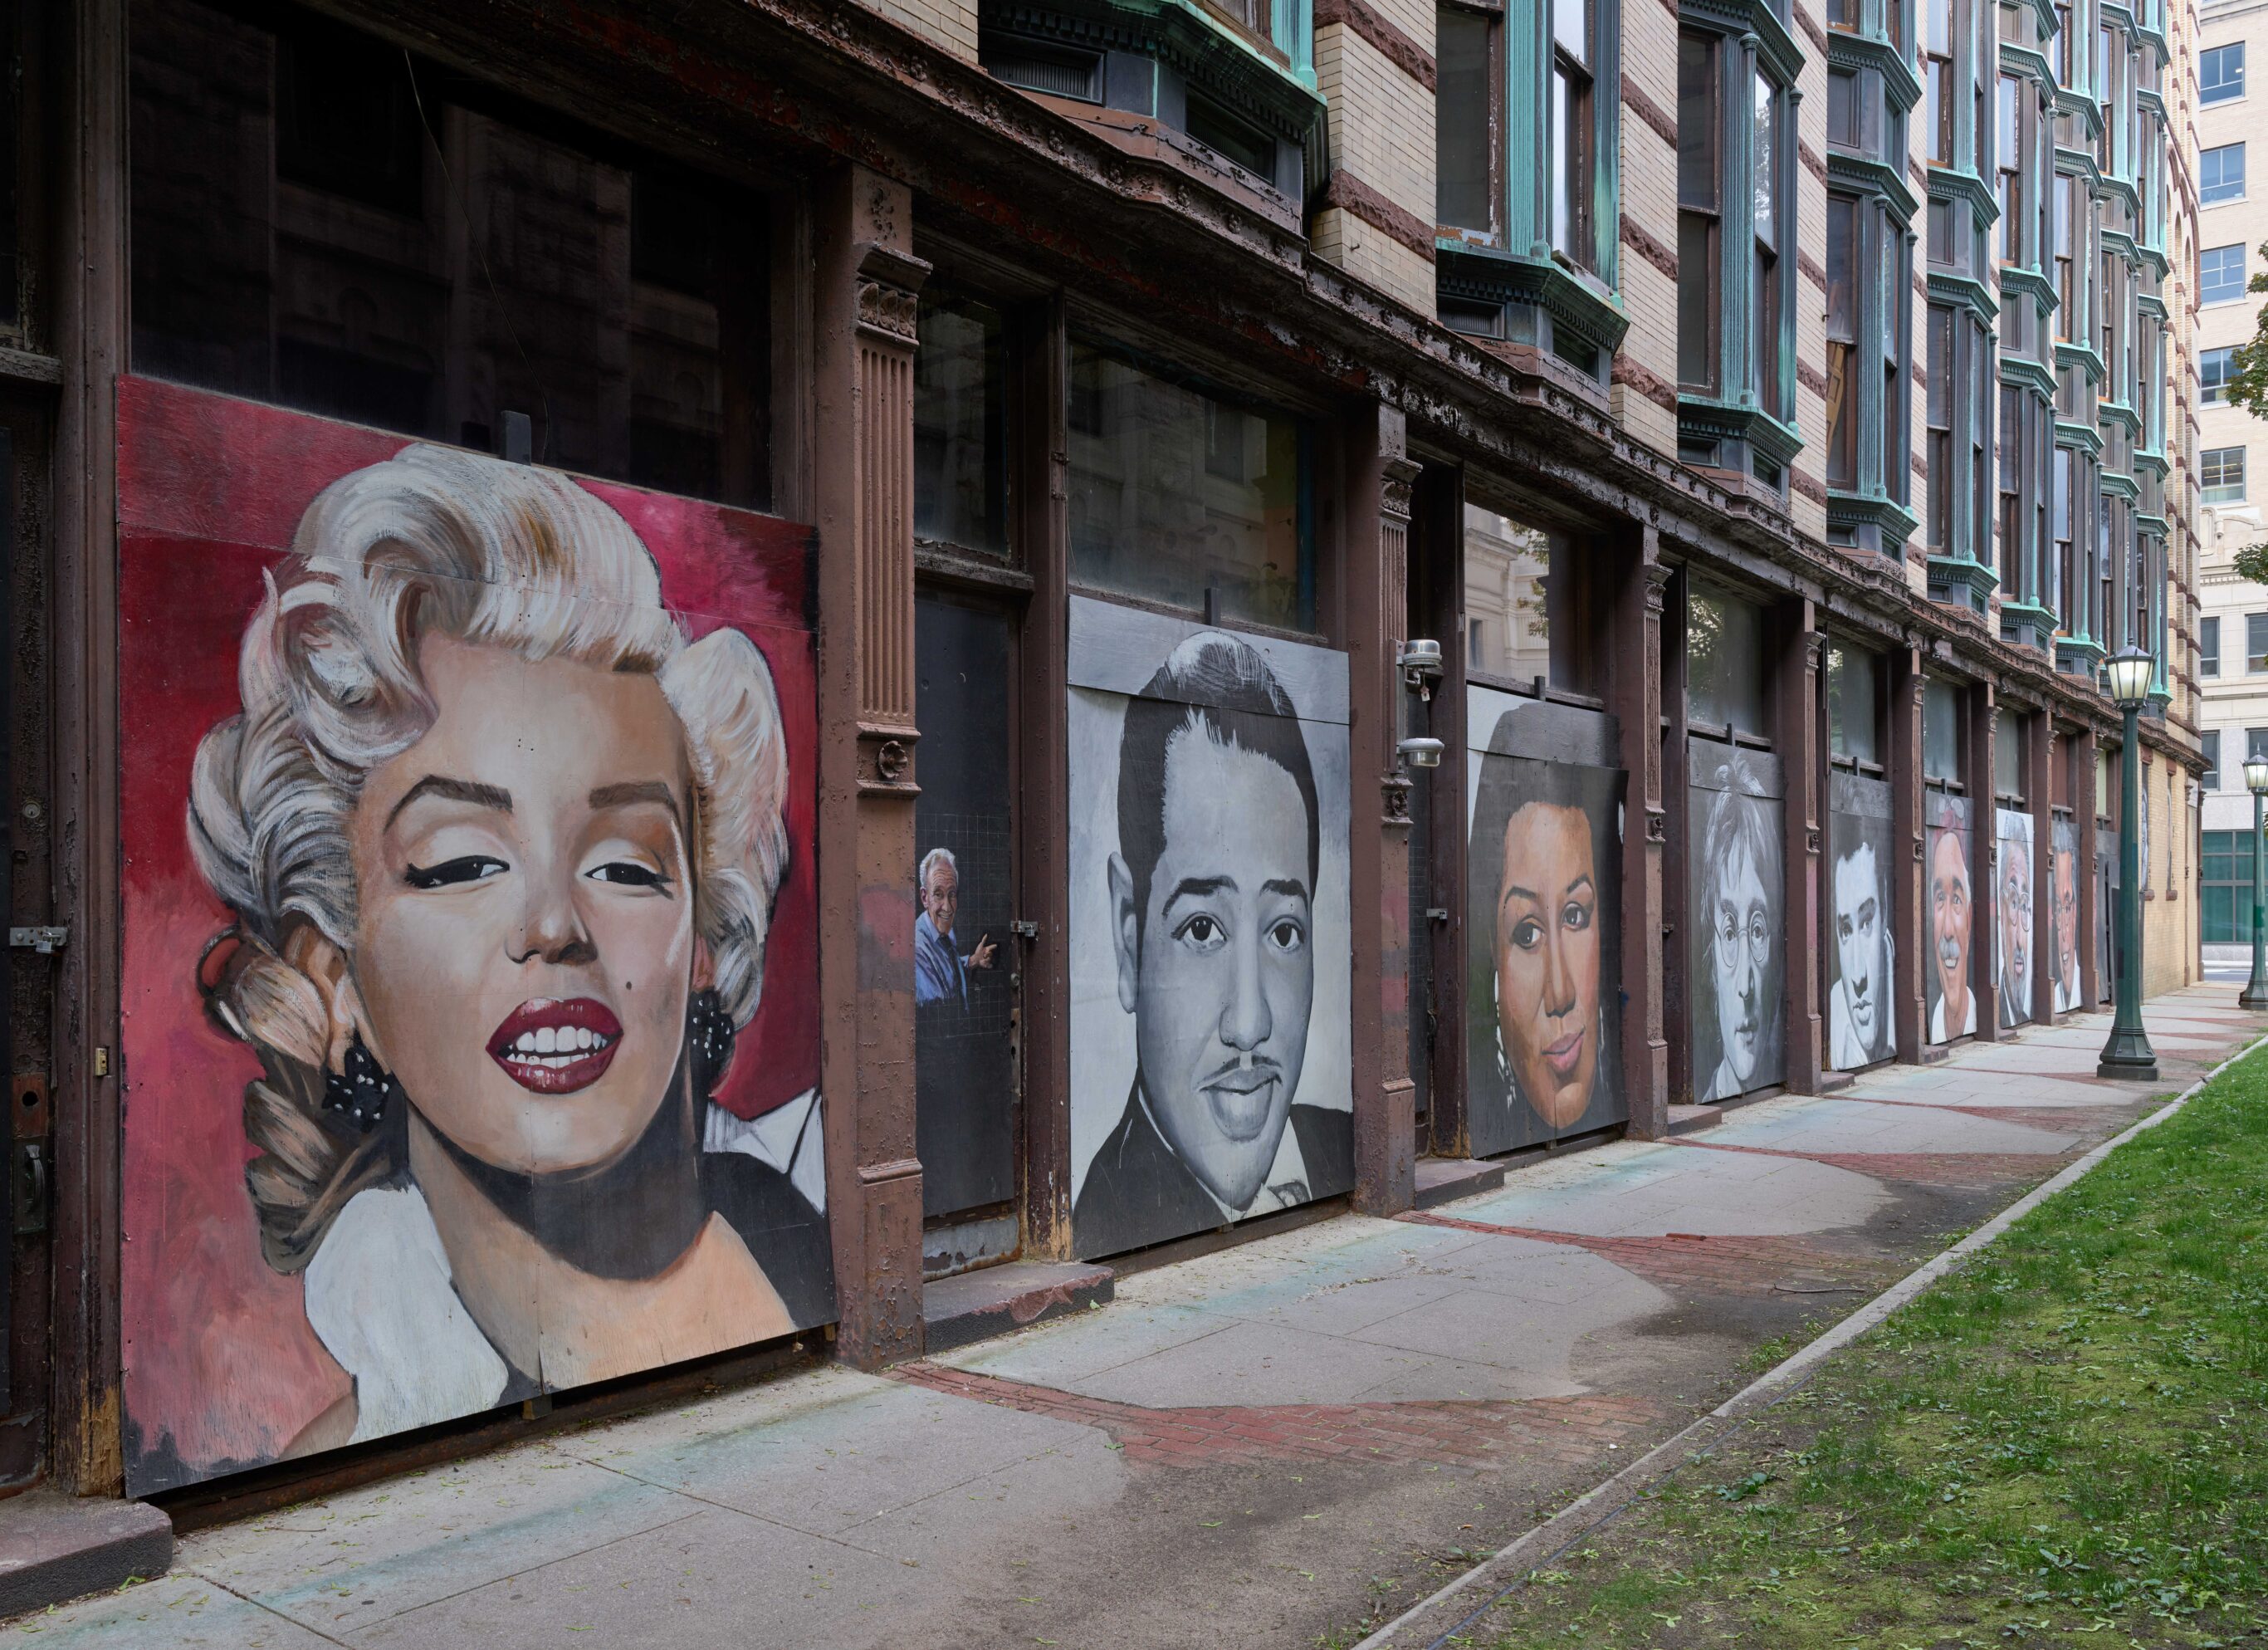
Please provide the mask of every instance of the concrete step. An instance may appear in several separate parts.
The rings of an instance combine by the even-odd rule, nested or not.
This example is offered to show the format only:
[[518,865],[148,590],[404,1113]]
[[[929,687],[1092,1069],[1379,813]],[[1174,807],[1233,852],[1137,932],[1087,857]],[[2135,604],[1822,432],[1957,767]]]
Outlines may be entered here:
[[948,1351],[1044,1320],[1082,1310],[1113,1300],[1116,1278],[1110,1267],[1087,1263],[1017,1262],[988,1267],[927,1283],[923,1291],[926,1351],[932,1352]]
[[0,1502],[0,1617],[14,1616],[92,1593],[116,1588],[130,1578],[151,1580],[168,1570],[173,1555],[173,1526],[165,1512],[144,1502],[73,1497],[48,1490],[34,1490]]
[[1463,1197],[1501,1188],[1506,1176],[1504,1164],[1477,1160],[1454,1160],[1428,1157],[1420,1159],[1416,1165],[1415,1207],[1422,1211]]
[[1688,1134],[1716,1126],[1722,1120],[1724,1107],[1715,1104],[1672,1105],[1668,1108],[1669,1133],[1673,1136]]

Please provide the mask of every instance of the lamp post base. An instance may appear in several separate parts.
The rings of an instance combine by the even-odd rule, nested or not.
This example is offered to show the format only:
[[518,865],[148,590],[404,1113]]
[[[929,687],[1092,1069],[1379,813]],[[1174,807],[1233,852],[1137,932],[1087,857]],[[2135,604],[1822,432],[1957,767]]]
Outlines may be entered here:
[[2098,1060],[2098,1076],[2104,1079],[2154,1083],[2160,1077],[2154,1053],[2144,1032],[2140,1028],[2115,1028]]
[[2239,995],[2238,1006],[2247,1010],[2268,1010],[2268,983],[2256,979]]

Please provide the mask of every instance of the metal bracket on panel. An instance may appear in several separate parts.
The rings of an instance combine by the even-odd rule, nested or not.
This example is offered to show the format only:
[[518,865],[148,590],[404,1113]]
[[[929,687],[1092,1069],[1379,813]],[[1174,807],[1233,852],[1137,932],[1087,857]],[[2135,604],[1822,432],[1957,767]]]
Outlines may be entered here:
[[62,949],[68,941],[69,929],[63,926],[20,926],[9,929],[9,944],[11,948],[29,949],[44,955],[53,954]]
[[1025,939],[1036,940],[1039,932],[1037,921],[1030,919],[1012,919],[1010,924],[1011,933],[1015,937]]

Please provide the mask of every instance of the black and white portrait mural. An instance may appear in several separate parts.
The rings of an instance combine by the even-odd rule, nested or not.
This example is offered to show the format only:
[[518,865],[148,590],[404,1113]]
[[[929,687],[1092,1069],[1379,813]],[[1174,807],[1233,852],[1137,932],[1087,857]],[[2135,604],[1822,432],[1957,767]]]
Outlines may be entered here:
[[1013,970],[1017,962],[1007,942],[1013,908],[1008,701],[1000,689],[1013,667],[1009,623],[999,613],[924,595],[917,602],[917,714],[923,732],[912,948],[915,966],[917,1136],[926,1215],[949,1214],[1007,1200],[1014,1192]]
[[1830,1068],[1851,1072],[1891,1057],[1896,1049],[1891,983],[1896,924],[1891,919],[1891,789],[1886,782],[1838,770],[1831,775],[1830,831],[1830,857],[1828,1023]]
[[1929,1043],[1940,1044],[1976,1032],[1976,1001],[1971,983],[1970,947],[1977,929],[1970,863],[1970,829],[1967,799],[1932,790],[1926,793],[1926,837],[1925,935],[1930,953],[1925,971]]
[[1998,1016],[2003,1028],[2027,1023],[2032,1018],[2035,948],[2035,832],[2033,817],[2026,812],[1996,808],[1996,910]]
[[2079,879],[2080,875],[2076,824],[2070,817],[2059,814],[2052,821],[2051,880],[2055,1012],[2061,1013],[2081,1006],[2079,954]]
[[1781,765],[1773,755],[1697,737],[1689,743],[1691,833],[1690,998],[1693,1007],[1694,1097],[1702,1102],[1728,1099],[1783,1080],[1783,988],[1785,975],[1783,814],[1785,793]]
[[1468,690],[1468,957],[1469,1123],[1472,1153],[1479,1157],[1609,1125],[1627,1117],[1627,1102],[1616,1064],[1621,1004],[1621,838],[1625,775],[1610,762],[1619,743],[1612,717],[1474,687]]
[[1348,678],[1344,656],[1332,650],[1233,632],[1115,604],[1074,597],[1069,612],[1072,1241],[1080,1257],[1103,1256],[1347,1191],[1353,1183],[1350,1010]]

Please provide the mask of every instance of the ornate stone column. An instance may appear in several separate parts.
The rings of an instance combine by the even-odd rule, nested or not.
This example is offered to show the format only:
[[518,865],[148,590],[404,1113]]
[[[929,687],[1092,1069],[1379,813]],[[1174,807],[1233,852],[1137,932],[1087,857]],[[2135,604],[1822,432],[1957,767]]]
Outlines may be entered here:
[[1893,947],[1892,985],[1896,1059],[1916,1064],[1924,1061],[1927,1024],[1926,983],[1930,947],[1923,751],[1923,711],[1926,681],[1921,651],[1910,645],[1887,656],[1890,670],[1888,765],[1892,795],[1892,903],[1889,917]]
[[1970,748],[1965,775],[1971,826],[1970,972],[1977,1005],[1977,1038],[1980,1041],[1998,1041],[2001,1035],[1998,1023],[1997,947],[1992,927],[1998,845],[1994,815],[1995,740],[1999,712],[1994,684],[1981,680],[1969,689]]
[[1630,1108],[1629,1134],[1636,1138],[1662,1138],[1668,1134],[1668,1048],[1665,1019],[1665,855],[1668,836],[1661,759],[1662,629],[1669,568],[1661,563],[1655,529],[1641,525],[1629,530],[1616,553],[1608,632],[1607,693],[1616,723],[1626,782],[1622,883],[1624,1005],[1618,1052]]
[[1822,1061],[1820,976],[1816,961],[1823,936],[1820,922],[1821,806],[1820,692],[1825,638],[1808,598],[1784,602],[1779,610],[1782,638],[1774,674],[1775,746],[1782,766],[1786,789],[1784,851],[1786,875],[1783,941],[1785,1087],[1793,1094],[1817,1093]]
[[1398,758],[1405,690],[1395,659],[1406,627],[1408,547],[1412,490],[1419,468],[1407,454],[1405,418],[1399,409],[1381,406],[1362,414],[1350,427],[1346,556],[1346,628],[1351,695],[1351,904],[1353,919],[1353,1061],[1356,1208],[1379,1215],[1407,1210],[1414,1202],[1416,1084],[1410,1072],[1410,779]]
[[869,1368],[920,1352],[922,1343],[922,1173],[915,1154],[913,1059],[914,770],[913,378],[917,292],[929,267],[910,255],[912,203],[906,186],[852,165],[821,181],[815,204],[813,492],[819,545],[821,1032],[829,1205],[840,1315],[838,1354]]

